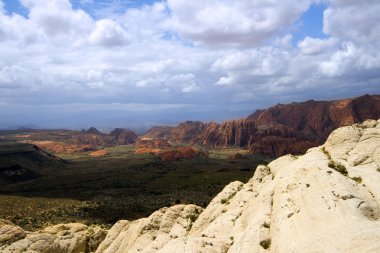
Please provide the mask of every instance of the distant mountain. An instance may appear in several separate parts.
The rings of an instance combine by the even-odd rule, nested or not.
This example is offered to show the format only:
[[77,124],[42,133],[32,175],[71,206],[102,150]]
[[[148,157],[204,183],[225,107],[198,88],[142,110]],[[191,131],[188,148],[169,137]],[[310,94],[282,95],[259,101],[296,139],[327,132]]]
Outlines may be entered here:
[[308,148],[322,144],[326,140],[328,135],[336,128],[362,122],[367,119],[376,119],[380,118],[380,95],[365,95],[360,97],[333,101],[317,101],[311,100],[299,103],[283,104],[279,104],[270,108],[256,111],[244,119],[227,121],[221,124],[213,123],[192,122],[190,121],[182,123],[175,127],[155,127],[148,131],[143,137],[165,139],[172,143],[192,143],[216,147],[221,147],[236,146],[249,148],[253,153],[272,156],[280,156],[288,153],[297,154],[304,153]]
[[88,134],[99,134],[101,133],[98,129],[94,127],[90,127],[89,129],[81,131]]
[[92,127],[87,130],[78,131],[70,130],[37,130],[23,131],[22,134],[12,131],[5,133],[4,139],[9,138],[18,140],[19,141],[34,144],[40,148],[56,154],[68,153],[72,153],[97,150],[99,146],[108,147],[120,145],[134,144],[138,136],[132,131],[128,129],[118,128],[115,129],[108,134],[102,133],[94,127]]

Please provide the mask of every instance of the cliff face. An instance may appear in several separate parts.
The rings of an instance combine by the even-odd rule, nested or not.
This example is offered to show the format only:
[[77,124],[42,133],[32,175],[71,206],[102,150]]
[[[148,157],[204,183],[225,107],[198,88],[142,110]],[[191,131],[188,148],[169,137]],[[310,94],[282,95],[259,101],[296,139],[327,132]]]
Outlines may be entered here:
[[264,110],[259,110],[244,119],[227,121],[221,124],[213,123],[204,124],[200,122],[186,122],[181,124],[176,127],[169,127],[155,128],[149,131],[144,137],[157,138],[164,138],[170,142],[179,143],[187,142],[194,143],[216,147],[225,147],[232,146],[247,147],[254,153],[272,156],[280,156],[288,153],[297,154],[304,153],[308,148],[322,144],[333,130],[339,127],[361,122],[367,119],[376,119],[380,117],[380,95],[366,95],[357,98],[332,101],[309,101],[284,105],[280,104]]
[[258,166],[254,175],[246,184],[239,182],[232,182],[203,209],[193,205],[180,205],[161,209],[147,218],[134,221],[120,221],[113,226],[99,247],[96,253],[149,252],[173,253],[198,252],[222,252],[235,253],[266,252],[293,253],[334,252],[339,253],[380,252],[380,184],[380,121],[371,120],[362,124],[341,128],[333,132],[323,146],[310,149],[305,155],[297,157],[289,155],[278,158],[266,166]]
[[168,141],[172,144],[194,143],[199,141],[207,124],[197,121],[188,121],[181,123],[175,127],[168,127],[162,126],[152,128],[147,132],[143,136],[143,138],[152,139],[164,139]]
[[367,95],[353,99],[348,99],[328,102],[322,101],[308,101],[300,103],[295,103],[287,105],[278,105],[262,111],[258,111],[248,117],[247,119],[254,121],[258,131],[253,134],[252,140],[249,144],[250,150],[255,153],[259,153],[269,155],[282,155],[288,153],[298,154],[304,152],[310,147],[322,144],[333,130],[339,127],[350,125],[355,123],[362,122],[367,119],[376,119],[380,117],[380,96],[372,96]]

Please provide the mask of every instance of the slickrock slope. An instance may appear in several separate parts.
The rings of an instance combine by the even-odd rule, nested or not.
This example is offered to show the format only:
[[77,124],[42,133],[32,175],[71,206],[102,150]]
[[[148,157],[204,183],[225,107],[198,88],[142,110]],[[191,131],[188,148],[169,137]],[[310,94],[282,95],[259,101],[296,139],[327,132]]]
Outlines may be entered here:
[[380,252],[380,121],[371,120],[359,125],[340,128],[333,132],[323,146],[309,149],[306,154],[298,157],[289,155],[277,159],[266,166],[259,166],[254,175],[246,184],[239,182],[232,182],[217,196],[213,199],[205,210],[193,205],[180,205],[169,208],[164,208],[154,213],[150,217],[131,222],[121,220],[113,226],[105,239],[98,248],[97,253],[147,252],[175,253],[216,252],[241,253],[258,252],[329,253]]
[[36,232],[27,232],[15,225],[7,221],[0,220],[0,252],[7,253],[23,252],[34,253],[75,253],[94,252],[97,248],[99,244],[105,237],[106,231],[97,226],[93,226],[89,227],[85,225],[77,223],[61,224],[45,228],[44,230]]

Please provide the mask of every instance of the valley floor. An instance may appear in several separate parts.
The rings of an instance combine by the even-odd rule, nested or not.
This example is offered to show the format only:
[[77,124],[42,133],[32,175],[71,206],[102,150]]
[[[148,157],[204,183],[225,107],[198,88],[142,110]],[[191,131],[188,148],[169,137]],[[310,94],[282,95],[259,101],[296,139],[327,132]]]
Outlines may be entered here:
[[[193,203],[204,207],[228,183],[235,180],[245,182],[252,176],[257,165],[265,164],[269,161],[262,157],[248,156],[244,159],[229,159],[232,154],[246,151],[235,149],[229,149],[209,150],[210,157],[176,161],[162,161],[152,154],[135,154],[133,145],[107,147],[108,154],[100,157],[90,157],[88,152],[62,155],[59,157],[69,162],[61,166],[54,163],[43,169],[40,176],[26,181],[16,182],[0,182],[0,217],[10,221],[28,230],[36,230],[51,224],[74,222],[80,222],[86,224],[101,224],[108,227],[120,219],[135,219],[147,216],[159,208],[181,203]],[[23,167],[27,167],[32,161],[21,161]],[[5,162],[14,162],[14,159],[3,160],[1,165],[5,166]]]

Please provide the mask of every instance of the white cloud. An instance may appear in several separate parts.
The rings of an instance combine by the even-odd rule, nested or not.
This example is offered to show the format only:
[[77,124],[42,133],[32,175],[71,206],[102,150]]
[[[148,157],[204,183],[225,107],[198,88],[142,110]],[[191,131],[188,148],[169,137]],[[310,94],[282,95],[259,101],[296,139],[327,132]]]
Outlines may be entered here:
[[158,39],[166,34],[165,24],[168,17],[167,14],[166,4],[163,2],[158,2],[151,5],[145,5],[140,8],[133,8],[129,9],[122,15],[116,18],[116,19],[123,27],[128,33],[133,34],[132,39],[138,42],[143,40],[147,40]]
[[168,0],[168,7],[170,8],[172,15],[170,22],[171,27],[177,31],[186,38],[192,40],[212,46],[254,47],[271,38],[277,33],[291,24],[308,8],[311,2],[307,0],[297,1],[293,0],[289,1],[273,1],[261,0],[257,1],[245,0],[236,1],[220,0],[203,1],[199,0],[190,1],[184,0]]
[[67,37],[79,36],[88,33],[93,25],[93,20],[87,13],[81,10],[73,10],[71,4],[68,0],[53,0],[49,1],[29,0],[22,0],[21,2],[29,11],[28,17],[31,23],[35,23],[44,33],[48,37],[56,37],[60,36]]
[[324,32],[335,37],[361,44],[374,44],[378,46],[380,45],[380,1],[372,1],[364,0],[362,1],[352,1],[347,3],[344,1],[334,1],[334,5],[324,11]]
[[95,30],[92,32],[89,39],[91,44],[95,45],[108,46],[120,46],[125,45],[128,41],[128,36],[126,32],[120,25],[109,19],[102,19],[98,21],[97,20]]
[[197,84],[193,83],[189,83],[191,84],[186,84],[181,90],[183,91],[181,92],[187,93],[194,92],[200,90],[200,88]]
[[298,43],[298,47],[300,48],[302,54],[311,55],[321,54],[322,53],[334,47],[337,43],[337,39],[332,38],[324,39],[320,39],[316,38],[306,37],[305,39]]

